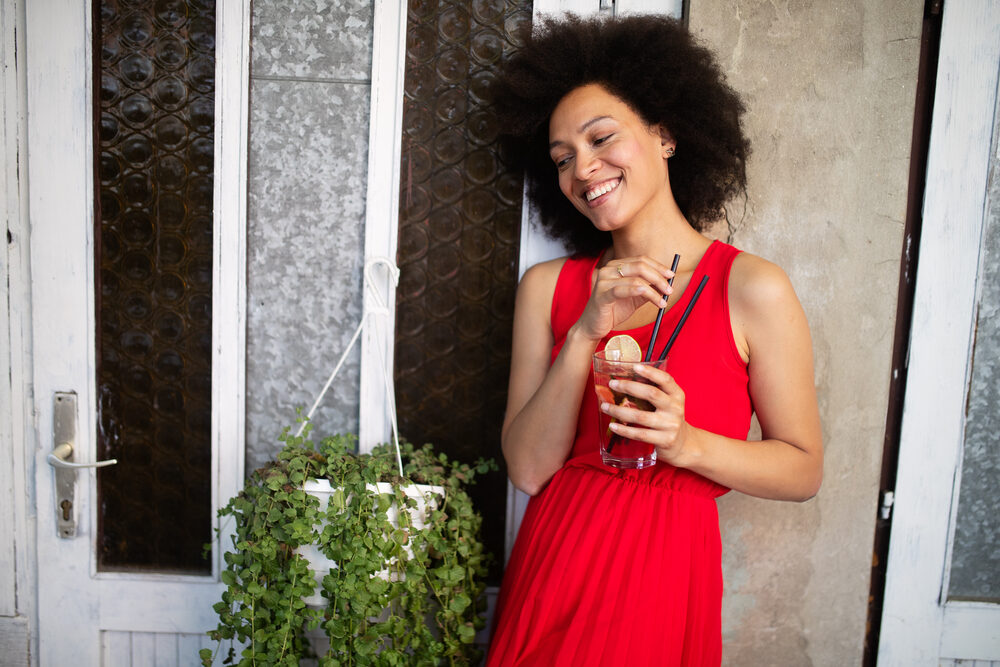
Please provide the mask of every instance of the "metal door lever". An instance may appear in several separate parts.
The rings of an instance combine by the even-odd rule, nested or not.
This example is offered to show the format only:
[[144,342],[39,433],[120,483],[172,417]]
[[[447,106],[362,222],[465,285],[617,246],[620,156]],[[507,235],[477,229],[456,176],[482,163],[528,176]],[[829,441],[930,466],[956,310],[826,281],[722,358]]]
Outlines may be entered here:
[[66,539],[75,537],[77,533],[75,495],[78,469],[97,468],[117,464],[117,459],[112,459],[90,463],[77,463],[72,460],[75,454],[73,445],[77,438],[77,395],[71,392],[60,392],[55,394],[53,404],[53,442],[57,443],[52,452],[47,455],[46,460],[55,470],[55,508],[57,532],[60,537]]
[[53,452],[47,456],[47,462],[54,467],[58,468],[69,469],[92,468],[104,467],[117,464],[117,459],[112,459],[90,463],[77,463],[68,461],[73,455],[73,445],[67,442],[63,442],[56,447]]

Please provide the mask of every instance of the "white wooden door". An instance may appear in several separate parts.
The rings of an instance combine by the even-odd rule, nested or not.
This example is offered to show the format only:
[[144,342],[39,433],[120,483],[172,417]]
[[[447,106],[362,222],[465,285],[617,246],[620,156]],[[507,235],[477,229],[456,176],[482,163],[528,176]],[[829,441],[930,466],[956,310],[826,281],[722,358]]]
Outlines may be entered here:
[[[899,458],[878,663],[885,666],[946,665],[975,660],[977,665],[1000,665],[1000,605],[997,600],[959,601],[975,596],[955,594],[953,574],[956,517],[961,503],[963,446],[966,436],[968,406],[983,396],[969,396],[973,346],[985,330],[976,326],[977,313],[989,317],[980,307],[988,273],[997,262],[984,253],[994,242],[1000,209],[1000,156],[997,152],[997,90],[1000,61],[1000,5],[994,0],[966,0],[945,3],[932,127]],[[986,578],[996,582],[995,537],[986,536],[987,557],[978,564]],[[994,485],[984,496],[985,512],[996,515],[1000,504]]]
[[[90,2],[75,0],[32,0],[25,4],[26,62],[28,109],[28,188],[31,271],[33,394],[37,446],[33,460],[36,506],[38,621],[38,665],[196,665],[198,647],[209,644],[204,634],[217,620],[211,606],[220,599],[218,548],[213,559],[212,574],[204,576],[99,572],[95,555],[95,471],[87,469],[77,472],[74,501],[66,511],[73,534],[55,501],[54,470],[47,461],[54,443],[54,405],[75,399],[75,461],[95,461],[95,370],[93,145]],[[243,439],[243,245],[248,27],[250,2],[219,0],[217,19],[212,386],[212,511],[232,495],[242,483]]]

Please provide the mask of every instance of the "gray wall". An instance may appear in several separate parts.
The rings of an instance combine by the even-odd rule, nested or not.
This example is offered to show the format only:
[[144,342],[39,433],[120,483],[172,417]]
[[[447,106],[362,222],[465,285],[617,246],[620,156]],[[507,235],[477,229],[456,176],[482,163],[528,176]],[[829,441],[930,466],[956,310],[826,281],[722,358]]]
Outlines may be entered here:
[[[247,471],[267,462],[280,446],[277,439],[283,427],[294,423],[296,407],[310,408],[360,321],[373,13],[370,0],[254,0],[252,20],[249,172],[247,366]],[[359,353],[357,345],[313,418],[319,433],[358,432]]]
[[[731,228],[721,227],[716,232],[744,249],[779,262],[791,276],[812,325],[826,452],[826,478],[818,498],[803,504],[765,502],[731,493],[721,501],[726,587],[724,626],[727,665],[859,665],[863,648],[871,553],[887,397],[919,43],[922,3],[894,0],[877,3],[820,1],[692,0],[691,29],[716,49],[736,88],[747,95],[753,149],[748,200],[730,207]],[[372,8],[361,0],[255,0],[251,98],[248,359],[248,466],[260,465],[278,448],[274,437],[294,416],[294,407],[310,404],[354,330],[360,316]],[[358,366],[356,353],[316,419],[323,431],[357,429]]]
[[864,639],[873,538],[887,402],[923,2],[866,2],[693,0],[690,19],[692,30],[717,50],[734,86],[747,95],[754,153],[750,163],[749,200],[730,207],[734,244],[781,264],[790,275],[811,323],[826,454],[824,485],[816,498],[804,504],[773,503],[731,493],[720,502],[726,587],[724,626],[727,665],[860,665]]

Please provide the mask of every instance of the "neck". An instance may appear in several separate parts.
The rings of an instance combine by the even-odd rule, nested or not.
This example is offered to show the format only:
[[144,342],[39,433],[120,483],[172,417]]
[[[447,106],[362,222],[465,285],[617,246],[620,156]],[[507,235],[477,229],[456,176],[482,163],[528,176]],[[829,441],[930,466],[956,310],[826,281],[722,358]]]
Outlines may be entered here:
[[642,221],[637,220],[630,224],[612,232],[612,249],[607,259],[633,257],[643,255],[654,259],[667,266],[671,265],[674,254],[680,254],[679,271],[693,269],[711,241],[692,227],[678,209],[675,214]]

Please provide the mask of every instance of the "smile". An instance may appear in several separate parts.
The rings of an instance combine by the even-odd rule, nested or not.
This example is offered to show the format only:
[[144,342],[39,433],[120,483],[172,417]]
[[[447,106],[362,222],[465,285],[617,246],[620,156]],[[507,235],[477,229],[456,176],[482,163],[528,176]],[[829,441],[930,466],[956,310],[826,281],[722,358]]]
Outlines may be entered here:
[[616,189],[620,185],[621,179],[616,179],[611,181],[607,181],[585,192],[585,197],[588,202],[593,200],[600,196],[608,193]]

